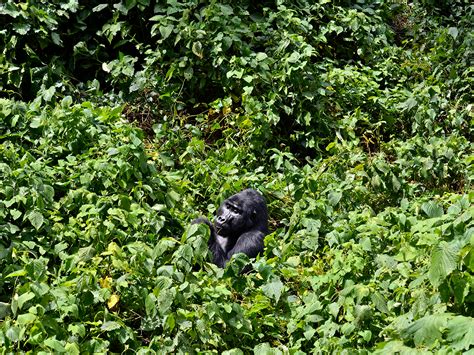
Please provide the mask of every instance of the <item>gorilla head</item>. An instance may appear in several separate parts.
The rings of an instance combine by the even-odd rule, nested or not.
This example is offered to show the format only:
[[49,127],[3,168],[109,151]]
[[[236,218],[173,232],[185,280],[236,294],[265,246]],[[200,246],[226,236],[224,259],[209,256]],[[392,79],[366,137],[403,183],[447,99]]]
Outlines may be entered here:
[[264,238],[268,231],[268,214],[265,200],[261,194],[252,189],[246,189],[228,198],[222,203],[217,212],[214,225],[205,218],[198,218],[191,223],[202,223],[206,224],[210,227],[211,233],[208,245],[213,255],[213,262],[220,267],[224,267],[233,254],[240,253],[244,253],[250,257],[254,257],[264,250]]
[[257,229],[268,234],[268,214],[266,204],[264,199],[259,193],[252,189],[246,189],[226,199],[218,209],[214,225],[218,235],[225,238],[234,238],[239,236],[245,232],[253,229]]

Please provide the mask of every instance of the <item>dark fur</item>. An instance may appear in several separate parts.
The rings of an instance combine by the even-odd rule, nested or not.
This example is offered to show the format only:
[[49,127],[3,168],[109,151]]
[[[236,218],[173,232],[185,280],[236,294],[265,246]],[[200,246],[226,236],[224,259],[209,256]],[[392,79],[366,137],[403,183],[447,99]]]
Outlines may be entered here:
[[211,233],[208,245],[213,255],[213,262],[220,267],[224,267],[233,255],[237,253],[244,253],[250,257],[254,257],[264,250],[264,238],[268,233],[268,215],[266,203],[262,195],[253,189],[246,189],[226,199],[218,209],[214,224],[205,218],[198,218],[191,223],[203,223],[209,226]]

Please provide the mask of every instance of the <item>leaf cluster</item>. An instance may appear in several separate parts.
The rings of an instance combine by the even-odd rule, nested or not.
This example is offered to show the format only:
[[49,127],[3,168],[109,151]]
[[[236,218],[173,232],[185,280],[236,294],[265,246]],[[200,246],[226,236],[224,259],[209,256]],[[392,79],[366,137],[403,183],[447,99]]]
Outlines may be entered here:
[[[472,96],[473,6],[464,1],[284,1],[251,1],[129,0],[113,3],[68,0],[15,2],[8,0],[0,4],[0,130],[0,348],[7,352],[58,353],[256,353],[260,354],[472,352],[474,307],[473,110]],[[189,222],[200,215],[212,218],[223,199],[248,186],[260,190],[268,202],[271,232],[265,239],[265,252],[254,260],[237,254],[223,270],[211,264],[207,245],[209,229]]]

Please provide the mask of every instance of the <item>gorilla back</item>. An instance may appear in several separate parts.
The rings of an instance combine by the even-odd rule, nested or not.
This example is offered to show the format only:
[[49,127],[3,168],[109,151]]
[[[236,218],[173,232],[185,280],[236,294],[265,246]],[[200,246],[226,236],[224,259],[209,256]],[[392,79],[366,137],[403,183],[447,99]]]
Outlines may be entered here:
[[265,200],[261,194],[252,189],[246,189],[225,200],[218,209],[214,224],[204,218],[198,218],[191,223],[205,223],[210,227],[211,233],[208,245],[213,255],[213,262],[220,267],[224,267],[233,255],[237,253],[244,253],[250,257],[254,257],[264,250],[264,238],[268,233],[268,214]]

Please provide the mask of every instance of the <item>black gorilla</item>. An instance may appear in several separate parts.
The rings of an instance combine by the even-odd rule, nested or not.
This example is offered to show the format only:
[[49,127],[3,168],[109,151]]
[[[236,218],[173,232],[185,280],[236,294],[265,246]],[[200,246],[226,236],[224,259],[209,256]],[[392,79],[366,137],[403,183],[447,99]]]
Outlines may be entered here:
[[254,257],[264,250],[264,238],[268,233],[268,214],[265,200],[262,195],[252,189],[246,189],[226,199],[218,209],[214,224],[205,218],[198,218],[191,223],[202,223],[207,224],[210,228],[211,233],[208,245],[213,255],[213,262],[220,267],[224,267],[233,255],[237,253],[244,253],[250,257]]

